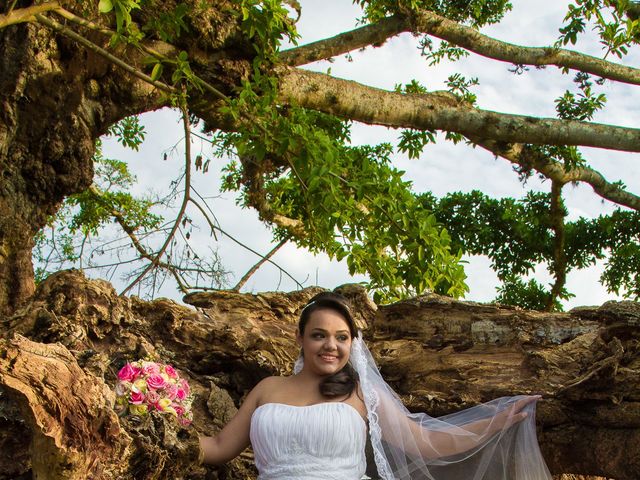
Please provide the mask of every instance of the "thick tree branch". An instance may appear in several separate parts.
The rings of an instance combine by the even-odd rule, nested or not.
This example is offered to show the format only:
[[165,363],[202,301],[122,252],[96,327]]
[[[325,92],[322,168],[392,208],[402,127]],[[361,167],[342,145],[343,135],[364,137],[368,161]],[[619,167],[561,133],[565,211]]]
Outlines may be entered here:
[[431,35],[478,54],[493,59],[517,64],[538,66],[553,65],[562,68],[567,68],[589,73],[609,79],[632,84],[640,85],[640,69],[624,66],[573,51],[552,47],[524,47],[497,40],[482,34],[473,28],[462,25],[426,10],[414,15],[415,30]]
[[411,20],[394,16],[385,18],[379,22],[315,42],[281,52],[281,59],[286,65],[297,66],[328,58],[371,45],[381,44],[387,39],[402,32],[413,31],[431,35],[477,54],[493,59],[521,65],[543,66],[550,65],[586,72],[605,78],[631,84],[640,84],[640,69],[614,63],[592,56],[570,50],[553,47],[525,47],[498,40],[482,34],[475,29],[458,23],[427,10],[415,14]]
[[505,144],[491,140],[485,140],[475,137],[469,137],[472,142],[501,157],[525,169],[532,168],[551,180],[564,184],[572,182],[581,182],[589,184],[599,196],[610,201],[640,212],[640,197],[626,190],[620,185],[608,182],[600,173],[590,168],[582,167],[575,167],[568,171],[558,162],[552,160],[541,153],[524,144]]
[[[89,49],[99,54],[143,80],[161,89],[172,92],[173,87],[157,81],[153,81],[150,77],[96,45],[84,37],[57,24],[59,28],[54,25],[49,25],[80,43]],[[170,57],[178,53],[178,48],[168,43],[160,41],[155,41],[154,44],[156,48],[144,42],[138,42],[134,45],[142,51],[154,57],[159,60],[171,62],[174,59]],[[57,8],[54,12],[64,18],[79,25],[104,34],[111,35],[115,34],[116,32],[85,19],[74,14],[63,8]],[[199,76],[194,74],[193,77],[200,87],[222,100],[230,100],[227,96],[219,90]],[[201,62],[203,60],[201,51],[197,53]]]
[[280,52],[280,58],[283,63],[292,66],[298,66],[329,58],[371,45],[379,46],[389,38],[409,29],[409,23],[399,17],[393,16],[384,19],[378,22],[325,39]]
[[[247,199],[249,205],[257,210],[262,220],[273,223],[279,227],[283,228],[289,232],[293,237],[304,238],[306,235],[302,221],[284,216],[275,212],[267,198],[264,188],[263,165],[256,162],[251,158],[245,156],[240,159],[243,165],[243,182],[247,188]],[[306,190],[306,185],[296,170],[286,152],[285,154],[286,158],[294,174],[300,182],[302,187]]]
[[422,95],[397,93],[366,86],[356,82],[334,78],[324,74],[282,66],[278,69],[280,76],[280,100],[369,124],[376,124],[399,128],[410,128],[422,130],[441,130],[460,133],[468,137],[479,137],[505,142],[538,144],[543,145],[580,145],[626,151],[640,152],[640,130],[630,128],[578,121],[569,121],[508,114],[472,108],[460,103],[448,93],[431,93]]
[[148,83],[161,90],[171,93],[177,92],[174,87],[167,85],[162,82],[153,79],[149,76],[130,65],[119,58],[80,35],[55,21],[38,14],[35,17],[39,23],[41,23],[65,36],[69,37],[95,53],[102,56],[109,61],[122,68],[136,77]]

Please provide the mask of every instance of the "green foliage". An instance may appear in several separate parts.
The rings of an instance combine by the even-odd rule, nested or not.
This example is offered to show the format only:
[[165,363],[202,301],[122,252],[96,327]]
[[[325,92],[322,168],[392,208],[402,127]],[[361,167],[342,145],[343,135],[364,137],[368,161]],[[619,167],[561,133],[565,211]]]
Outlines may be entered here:
[[[526,308],[542,309],[546,304],[551,291],[533,280],[525,280],[539,264],[546,265],[549,272],[553,274],[553,232],[549,216],[550,204],[550,194],[529,192],[523,199],[492,199],[477,190],[469,193],[452,193],[438,200],[432,194],[424,194],[419,198],[424,207],[432,211],[438,222],[445,226],[451,238],[451,248],[469,255],[487,255],[491,261],[491,265],[502,283],[496,300],[502,303],[516,305]],[[565,252],[567,259],[567,271],[587,268],[599,260],[607,258],[605,269],[601,279],[609,291],[636,299],[640,298],[640,279],[637,266],[640,259],[640,247],[637,240],[640,236],[640,213],[618,210],[610,215],[591,220],[581,219],[565,224]],[[561,309],[558,300],[570,298],[571,293],[563,289],[558,298],[554,299],[555,309]]]
[[[140,43],[146,36],[159,39],[166,42],[172,42],[179,38],[182,34],[189,31],[187,16],[191,11],[188,5],[184,3],[177,4],[172,11],[165,11],[161,8],[153,9],[156,0],[100,0],[99,9],[100,13],[109,14],[114,13],[116,21],[116,30],[111,39],[110,43],[113,48],[121,43],[130,44],[142,50]],[[171,83],[174,88],[183,84],[202,92],[202,82],[193,72],[186,51],[180,51],[173,59],[158,54],[148,55],[144,60],[145,65],[151,68],[150,76],[155,82],[162,77],[166,66],[171,68]],[[131,13],[142,8],[153,14],[146,16],[147,20],[141,27],[134,21]],[[182,91],[169,96],[170,104],[177,108],[184,101]]]
[[255,65],[260,66],[275,62],[277,49],[285,37],[294,43],[298,37],[293,21],[289,16],[289,12],[281,0],[239,0],[239,13],[241,17],[241,28],[248,38],[252,40],[257,55]]
[[616,210],[610,215],[604,215],[592,220],[580,219],[567,226],[567,237],[571,239],[567,244],[567,255],[578,268],[594,263],[596,259],[603,259],[608,252],[605,269],[600,280],[606,286],[608,291],[615,293],[636,301],[640,300],[640,246],[638,241],[640,237],[640,213],[620,210]]
[[474,77],[468,80],[463,75],[456,73],[453,75],[449,76],[446,83],[448,88],[448,91],[455,95],[457,98],[471,106],[475,105],[477,98],[475,94],[471,92],[470,86],[471,87],[479,85],[478,79]]
[[640,36],[640,20],[629,14],[636,3],[630,0],[577,0],[574,4],[570,4],[565,18],[565,25],[560,28],[560,36],[556,45],[576,44],[579,36],[585,32],[587,25],[591,24],[593,29],[598,35],[607,55],[611,53],[620,58],[627,54],[630,46],[638,43]]
[[[238,120],[250,115],[251,121],[234,133],[217,133],[215,143],[216,151],[226,154],[234,150],[239,161],[230,163],[225,170],[224,188],[240,190],[242,205],[252,205],[256,195],[264,197],[271,212],[301,222],[305,233],[294,236],[295,243],[314,252],[325,252],[332,258],[345,259],[352,274],[365,273],[370,277],[369,285],[378,301],[392,301],[410,294],[434,291],[460,297],[466,290],[464,272],[459,263],[459,255],[451,249],[449,236],[430,212],[420,206],[410,188],[410,184],[402,180],[402,173],[391,166],[389,156],[392,151],[390,144],[356,147],[349,146],[349,125],[331,116],[295,107],[283,109],[273,106],[271,78],[261,77],[245,87],[224,111]],[[291,236],[292,232],[275,227],[276,238]],[[259,95],[256,87],[262,80],[262,88]]]
[[589,80],[589,74],[579,73],[576,76],[575,81],[578,85],[580,91],[577,95],[567,90],[564,95],[556,100],[556,109],[559,118],[570,120],[591,120],[596,112],[604,107],[606,100],[606,95],[602,93],[596,95],[592,90],[592,84]]
[[[417,197],[400,172],[390,165],[391,145],[351,146],[349,124],[334,117],[292,106],[277,107],[277,81],[268,70],[278,61],[277,52],[285,37],[295,43],[297,35],[288,5],[300,10],[292,0],[238,0],[232,3],[243,35],[255,48],[252,73],[221,112],[234,121],[237,131],[216,134],[214,144],[218,157],[232,158],[224,169],[223,189],[240,192],[239,203],[258,208],[265,219],[273,225],[276,239],[293,236],[296,243],[314,252],[326,252],[331,258],[345,259],[352,274],[367,273],[378,301],[389,301],[430,290],[460,297],[466,290],[460,255],[487,255],[502,282],[496,300],[529,308],[543,308],[549,303],[550,289],[527,277],[541,263],[554,273],[553,231],[549,214],[549,194],[530,193],[523,199],[491,199],[478,192],[451,194],[439,200],[428,193]],[[77,235],[89,238],[108,226],[117,211],[134,231],[147,232],[159,227],[163,219],[151,213],[153,202],[132,197],[128,192],[133,180],[123,163],[96,156],[96,182],[103,185],[97,190],[70,197],[61,211],[55,238],[39,235],[38,245],[53,244],[70,263],[79,259]],[[637,214],[619,211],[609,216],[567,223],[565,246],[568,270],[584,268],[608,256],[608,262],[602,280],[609,290],[637,299],[640,294]],[[638,20],[629,14],[630,0],[577,0],[569,8],[556,48],[576,41],[588,26],[596,29],[607,54],[623,57],[638,38]],[[364,12],[363,22],[375,22],[391,15],[405,16],[411,12],[430,11],[476,29],[500,21],[512,5],[506,0],[355,0]],[[114,16],[117,32],[111,41],[137,45],[146,36],[172,42],[188,30],[189,8],[181,2],[171,11],[159,10],[143,17],[148,22],[140,27],[131,18],[136,10],[154,5],[154,0],[99,0],[99,11]],[[584,73],[574,79],[578,89],[568,90],[555,102],[559,118],[569,120],[591,120],[607,101]],[[186,50],[172,58],[148,57],[147,62],[151,77],[191,90],[202,90],[202,81],[194,74]],[[425,36],[419,41],[422,52],[432,65],[444,59],[455,61],[468,54],[463,48]],[[567,170],[587,165],[576,146],[531,146],[532,151],[562,163]],[[436,141],[436,131],[402,130],[397,150],[417,159],[427,145]],[[130,118],[109,130],[122,144],[136,150],[145,135],[136,118]],[[462,104],[475,105],[476,97],[471,90],[478,82],[456,73],[447,80],[447,90]],[[414,81],[395,89],[405,95],[428,93],[427,88]],[[283,216],[302,226],[302,231],[275,226],[275,216]],[[552,303],[560,310],[559,300],[571,297],[564,288]],[[465,140],[460,134],[446,132],[445,139],[457,142]],[[187,267],[200,260],[187,249]],[[524,164],[519,172],[523,180],[533,171]],[[525,65],[515,65],[516,74],[529,70]],[[186,99],[177,95],[172,98],[174,107]],[[207,169],[206,164],[196,162],[196,168]]]
[[491,260],[492,266],[501,280],[514,276],[522,276],[532,272],[536,265],[552,258],[552,234],[548,214],[550,203],[548,194],[530,192],[520,201],[511,198],[501,199],[493,199],[478,191],[467,193],[454,192],[438,200],[430,193],[422,194],[419,199],[425,208],[434,212],[437,218],[446,228],[452,238],[452,247],[471,255],[487,255]]
[[506,0],[391,0],[354,0],[356,4],[363,8],[365,15],[364,19],[369,22],[375,22],[387,16],[398,14],[402,14],[406,11],[412,11],[429,10],[460,23],[465,23],[477,27],[499,22],[506,12],[512,8],[511,3]]
[[[109,127],[107,135],[115,137],[119,143],[126,147],[130,148],[136,151],[144,140],[146,133],[137,116],[129,116]],[[100,145],[98,145],[98,151],[97,156],[101,159],[100,150]]]
[[425,146],[431,143],[436,143],[436,139],[435,132],[426,130],[425,131],[410,129],[406,129],[401,132],[400,138],[398,144],[398,150],[403,153],[406,153],[410,159],[415,159],[419,158]]
[[[401,131],[397,147],[398,151],[402,153],[406,153],[410,159],[418,159],[427,145],[436,143],[436,132],[432,130],[426,130],[406,129]],[[446,82],[447,87],[447,91],[460,101],[470,105],[474,105],[476,101],[476,96],[471,92],[470,87],[478,85],[478,78],[472,78],[468,80],[462,75],[457,73],[449,76]],[[427,88],[419,83],[415,78],[405,85],[397,84],[394,89],[397,93],[408,95],[415,94],[425,94],[429,92]],[[452,132],[445,132],[445,139],[457,143],[465,139],[462,135]]]
[[[520,278],[515,277],[511,277],[504,280],[502,285],[497,287],[498,293],[494,301],[502,304],[516,306],[526,309],[537,310],[545,310],[551,294],[546,288],[534,279],[524,281]],[[562,305],[556,297],[553,302],[553,310],[558,311],[563,311]],[[565,290],[563,298],[568,298],[570,295]]]
[[436,44],[430,37],[426,35],[420,39],[419,44],[421,55],[429,61],[429,66],[435,66],[443,60],[447,60],[451,62],[455,62],[465,57],[469,56],[469,52],[463,48],[457,47],[446,41],[440,41]]
[[99,148],[94,157],[96,171],[94,184],[98,187],[98,191],[87,190],[81,193],[68,197],[66,201],[74,213],[64,221],[71,234],[80,232],[84,235],[92,235],[97,236],[99,229],[113,222],[114,211],[120,213],[125,222],[133,231],[156,228],[162,223],[163,217],[150,212],[155,203],[147,198],[137,198],[129,193],[129,189],[135,185],[136,179],[129,171],[126,163],[118,160],[103,158]]
[[129,30],[132,23],[132,19],[131,12],[141,8],[141,0],[100,0],[98,8],[101,13],[106,13],[114,12],[116,21],[116,31],[122,35],[126,32],[131,33]]

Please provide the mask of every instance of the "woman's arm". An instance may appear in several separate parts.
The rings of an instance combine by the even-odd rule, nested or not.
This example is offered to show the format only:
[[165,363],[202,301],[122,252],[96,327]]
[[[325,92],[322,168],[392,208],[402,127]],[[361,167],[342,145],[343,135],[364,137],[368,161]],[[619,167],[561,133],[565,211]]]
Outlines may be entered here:
[[530,396],[519,400],[492,417],[479,420],[459,426],[453,426],[447,429],[430,429],[403,416],[406,420],[408,428],[399,430],[407,433],[410,438],[386,439],[392,443],[401,442],[403,447],[408,453],[432,459],[463,453],[472,449],[491,438],[495,434],[506,429],[527,417],[527,412],[522,411],[527,405],[540,399],[540,396]]
[[200,436],[200,446],[203,452],[203,460],[205,464],[221,464],[230,461],[241,453],[250,443],[250,427],[252,414],[259,405],[262,394],[273,380],[274,377],[270,377],[261,381],[248,395],[236,414],[222,430],[216,435],[212,437],[204,436]]

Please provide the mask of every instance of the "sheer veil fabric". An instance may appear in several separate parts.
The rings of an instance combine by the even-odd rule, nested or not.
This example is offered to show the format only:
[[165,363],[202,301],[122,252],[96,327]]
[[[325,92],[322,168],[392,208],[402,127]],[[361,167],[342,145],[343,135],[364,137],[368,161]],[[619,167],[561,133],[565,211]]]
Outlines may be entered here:
[[[399,397],[382,378],[360,332],[358,337],[353,340],[350,361],[360,377],[360,384],[367,410],[370,437],[379,478],[385,480],[551,480],[551,476],[542,456],[537,442],[535,426],[535,401],[523,407],[527,417],[511,426],[509,420],[514,413],[514,404],[525,397],[502,397],[481,405],[435,419],[424,413],[411,413],[404,406]],[[303,369],[302,357],[294,364],[294,374]],[[498,417],[506,421],[507,427],[498,428]]]

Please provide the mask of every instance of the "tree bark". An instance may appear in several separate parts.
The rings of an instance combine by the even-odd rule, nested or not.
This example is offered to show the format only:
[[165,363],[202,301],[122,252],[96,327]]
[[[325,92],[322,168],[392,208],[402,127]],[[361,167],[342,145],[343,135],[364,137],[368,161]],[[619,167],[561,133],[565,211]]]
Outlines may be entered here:
[[[20,23],[0,29],[0,269],[0,314],[10,314],[25,303],[34,292],[34,284],[31,252],[34,237],[55,213],[66,196],[85,190],[91,183],[93,175],[92,159],[96,139],[107,132],[108,127],[127,116],[153,110],[170,104],[170,100],[152,86],[111,63],[103,57],[44,26],[36,23]],[[237,35],[238,26],[225,0],[209,2],[210,8],[198,7],[200,14],[192,20],[193,38],[176,47],[156,42],[159,50],[183,48],[189,51],[195,69],[199,60],[210,62],[210,55],[216,51],[216,62],[208,65],[202,77],[228,93],[248,71],[248,59],[254,54]],[[193,95],[194,113],[200,114],[215,126],[217,104],[201,96]],[[116,53],[130,64],[142,70],[143,55],[135,50],[119,47]],[[98,23],[107,21],[108,17],[98,15],[96,2],[82,6],[84,16]],[[83,34],[97,46],[106,47],[110,39],[108,35],[84,29]],[[11,2],[0,1],[0,11],[5,12]]]
[[282,101],[296,104],[343,118],[374,125],[422,130],[440,130],[459,133],[470,138],[492,139],[499,142],[528,143],[546,145],[579,145],[633,152],[640,152],[640,133],[639,129],[571,120],[564,120],[509,114],[474,108],[461,102],[450,92],[432,92],[424,94],[404,94],[371,87],[353,81],[336,78],[329,75],[282,66],[278,72],[281,78],[280,97]]
[[31,24],[20,24],[5,28],[0,33],[0,103],[2,107],[0,118],[0,254],[0,313],[5,314],[13,311],[32,295],[34,289],[31,251],[34,236],[56,211],[65,196],[83,190],[90,185],[93,174],[92,158],[96,138],[105,132],[108,126],[123,117],[151,107],[155,96],[146,85],[120,73],[112,66],[71,42],[58,38],[44,28]]
[[[98,455],[103,468],[88,478],[254,478],[250,452],[220,469],[199,467],[196,432],[212,434],[228,421],[244,396],[263,376],[289,373],[298,352],[294,337],[298,312],[318,288],[289,293],[242,294],[228,291],[193,294],[184,298],[196,309],[165,300],[150,302],[119,297],[107,282],[86,280],[78,271],[56,273],[40,285],[32,301],[18,314],[1,320],[0,381],[0,420],[7,431],[0,435],[0,446],[14,452],[0,458],[0,478],[26,478],[38,468],[37,450],[42,444],[53,450],[51,468],[64,463],[70,469],[57,478],[81,478],[97,454],[93,445],[104,443]],[[467,302],[431,295],[379,307],[372,304],[361,287],[347,286],[340,289],[353,302],[356,319],[384,375],[410,408],[439,416],[503,395],[538,393],[544,395],[538,409],[538,433],[543,453],[554,474],[597,475],[620,480],[638,479],[640,463],[635,453],[640,447],[640,353],[638,346],[640,307],[632,302],[611,302],[599,307],[582,308],[558,315]],[[196,395],[193,427],[183,431],[158,418],[142,426],[116,417],[109,408],[116,372],[127,361],[146,357],[173,364],[187,377]],[[27,454],[17,438],[31,438]],[[53,381],[41,382],[43,367]],[[89,386],[79,391],[72,378]],[[73,428],[69,428],[69,412],[73,413]]]

